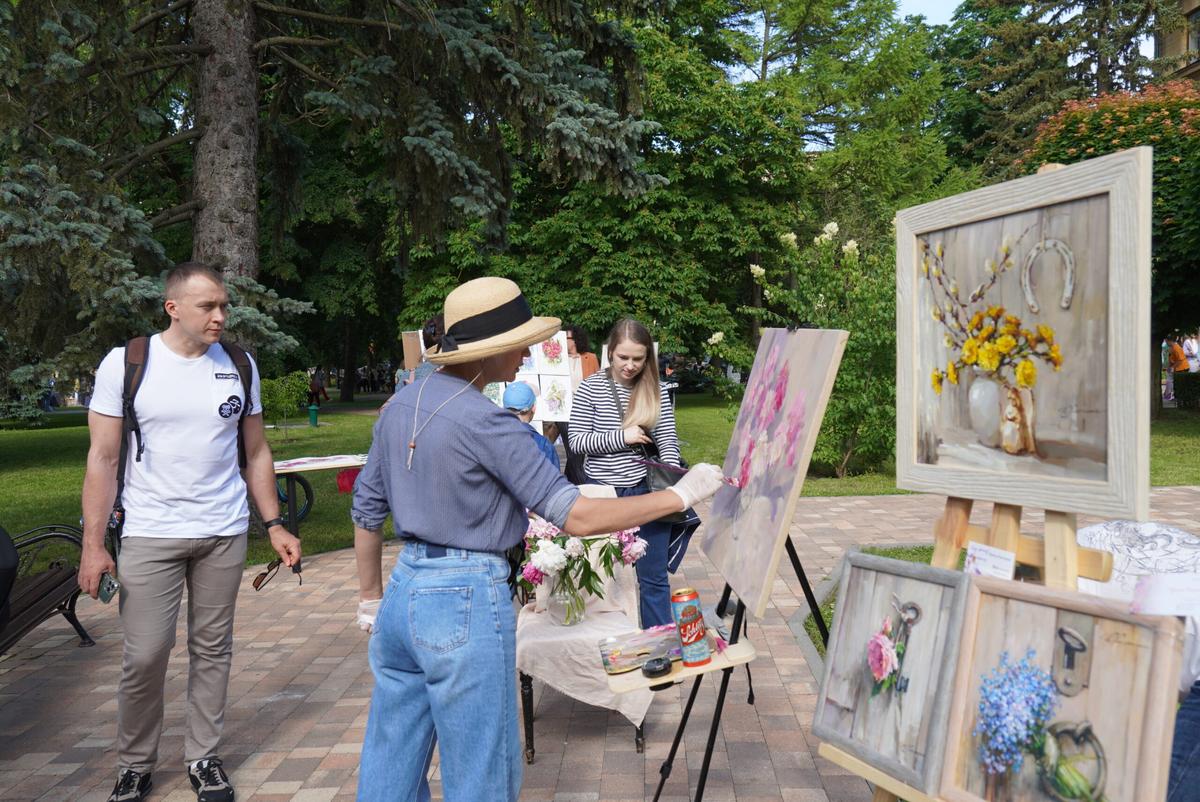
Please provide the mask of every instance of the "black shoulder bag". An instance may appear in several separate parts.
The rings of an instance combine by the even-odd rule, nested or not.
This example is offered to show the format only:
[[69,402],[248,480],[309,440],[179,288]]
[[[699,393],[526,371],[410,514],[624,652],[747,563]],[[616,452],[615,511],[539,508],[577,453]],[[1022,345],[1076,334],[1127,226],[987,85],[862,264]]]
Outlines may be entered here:
[[[671,488],[684,475],[655,465],[645,465],[647,483],[651,493]],[[653,462],[662,462],[657,446],[651,434],[651,441],[650,445],[640,444],[629,446],[630,450],[639,455],[645,460]],[[624,409],[616,390],[615,384],[610,371],[608,377],[610,388],[620,419],[624,423]],[[669,514],[657,520],[668,523],[678,523],[688,520],[689,510],[684,510],[679,512]]]

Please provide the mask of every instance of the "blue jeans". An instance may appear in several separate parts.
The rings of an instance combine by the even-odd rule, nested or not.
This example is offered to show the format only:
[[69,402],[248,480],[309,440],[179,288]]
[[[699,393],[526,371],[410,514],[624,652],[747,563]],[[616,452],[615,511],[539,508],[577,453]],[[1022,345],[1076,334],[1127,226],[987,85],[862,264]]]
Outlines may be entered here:
[[[672,524],[655,521],[642,525],[637,535],[647,542],[647,552],[634,565],[638,579],[639,593],[639,609],[642,629],[674,622],[670,602],[670,589],[668,577],[668,545],[672,528]],[[618,497],[643,495],[649,492],[645,482],[631,487],[615,487]]]
[[435,743],[439,744],[442,783],[446,802],[516,802],[521,786],[522,766],[517,714],[515,658],[515,614],[510,600],[508,563],[502,555],[448,548],[446,557],[429,558],[424,543],[410,541],[402,550],[384,594],[369,647],[369,659],[375,680],[361,760],[358,801],[415,800],[426,802],[431,798],[427,777]]
[[1200,802],[1200,681],[1193,685],[1190,693],[1177,711],[1172,749],[1167,802]]

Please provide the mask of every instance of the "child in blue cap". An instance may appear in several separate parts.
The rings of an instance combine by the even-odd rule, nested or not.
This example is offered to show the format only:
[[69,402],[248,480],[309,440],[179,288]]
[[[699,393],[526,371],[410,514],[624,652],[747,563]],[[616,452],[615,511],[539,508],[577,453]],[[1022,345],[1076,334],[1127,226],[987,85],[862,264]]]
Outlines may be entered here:
[[542,452],[555,467],[560,469],[560,461],[556,450],[551,442],[535,428],[532,422],[536,408],[536,396],[531,386],[524,382],[512,382],[506,387],[502,399],[504,407],[515,414],[521,420],[527,424],[535,443]]

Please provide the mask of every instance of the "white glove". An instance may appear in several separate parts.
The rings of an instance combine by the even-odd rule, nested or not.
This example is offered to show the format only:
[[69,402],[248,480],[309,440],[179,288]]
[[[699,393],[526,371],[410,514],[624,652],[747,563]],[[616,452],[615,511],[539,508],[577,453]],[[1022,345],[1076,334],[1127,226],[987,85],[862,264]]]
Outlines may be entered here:
[[669,489],[679,495],[682,501],[681,510],[685,510],[714,495],[724,485],[724,477],[721,471],[717,466],[707,463],[699,463],[694,466]]
[[357,614],[357,622],[361,630],[365,631],[369,633],[373,631],[377,615],[380,607],[381,599],[376,599],[372,600],[363,600],[358,603]]

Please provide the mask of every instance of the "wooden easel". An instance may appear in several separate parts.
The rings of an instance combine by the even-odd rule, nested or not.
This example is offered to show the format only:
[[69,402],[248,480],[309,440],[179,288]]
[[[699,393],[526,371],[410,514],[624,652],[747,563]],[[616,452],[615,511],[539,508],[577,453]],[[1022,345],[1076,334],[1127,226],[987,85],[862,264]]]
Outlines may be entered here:
[[[1045,587],[1074,590],[1079,577],[1108,582],[1112,572],[1112,555],[1107,552],[1078,547],[1076,537],[1076,514],[1046,510],[1044,537],[1037,537],[1020,533],[1021,506],[995,503],[990,525],[986,528],[969,524],[974,500],[950,497],[934,530],[935,545],[931,564],[936,567],[957,569],[961,551],[968,542],[982,543],[1016,553],[1017,565],[1038,570]],[[827,743],[822,743],[817,751],[820,756],[862,777],[875,786],[873,802],[897,802],[901,797],[908,802],[939,802],[935,798],[895,780],[861,760]]]

